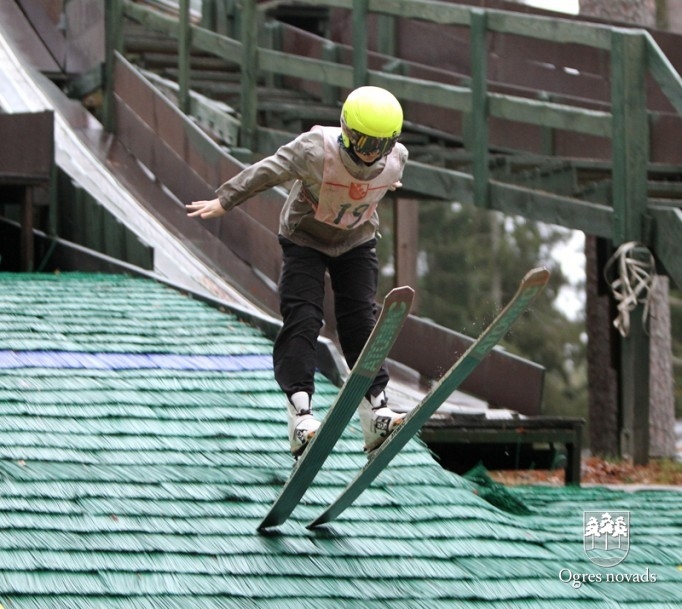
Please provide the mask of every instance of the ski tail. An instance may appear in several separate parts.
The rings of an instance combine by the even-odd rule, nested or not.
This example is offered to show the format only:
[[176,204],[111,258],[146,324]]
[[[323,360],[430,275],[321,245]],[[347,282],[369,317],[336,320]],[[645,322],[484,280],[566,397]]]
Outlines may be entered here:
[[430,417],[473,371],[487,354],[495,347],[521,315],[532,303],[548,282],[550,274],[545,267],[530,270],[524,277],[515,295],[493,321],[408,415],[404,423],[395,430],[370,456],[366,465],[326,510],[307,526],[311,528],[331,521],[340,515],[371,483],[419,430]]
[[291,475],[281,492],[258,527],[259,530],[279,525],[286,521],[295,508],[329,455],[355,411],[367,392],[388,355],[409,313],[414,296],[414,290],[408,286],[392,289],[385,298],[379,318],[358,359],[324,419],[319,429],[295,465]]

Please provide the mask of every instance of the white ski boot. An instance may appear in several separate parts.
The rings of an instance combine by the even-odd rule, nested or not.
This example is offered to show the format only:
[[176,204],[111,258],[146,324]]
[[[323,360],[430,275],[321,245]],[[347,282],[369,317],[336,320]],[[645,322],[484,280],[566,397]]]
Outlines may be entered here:
[[359,407],[359,415],[365,443],[364,449],[368,454],[378,448],[395,428],[404,422],[406,414],[398,413],[390,409],[387,405],[387,400],[385,392],[383,391],[378,395],[363,399]]
[[292,455],[297,458],[301,455],[314,436],[321,423],[313,417],[311,409],[311,403],[310,396],[304,391],[294,393],[290,397],[287,405],[288,419],[288,429]]

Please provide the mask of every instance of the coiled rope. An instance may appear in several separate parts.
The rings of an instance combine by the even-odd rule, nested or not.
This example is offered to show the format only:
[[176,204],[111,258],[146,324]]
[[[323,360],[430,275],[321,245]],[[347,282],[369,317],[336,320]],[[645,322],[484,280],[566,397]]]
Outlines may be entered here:
[[619,246],[604,268],[604,275],[611,288],[614,297],[617,303],[618,313],[613,324],[623,337],[628,337],[630,330],[630,313],[640,304],[644,305],[642,322],[645,327],[652,299],[652,289],[655,271],[655,260],[652,254],[643,244],[636,242],[626,242]]

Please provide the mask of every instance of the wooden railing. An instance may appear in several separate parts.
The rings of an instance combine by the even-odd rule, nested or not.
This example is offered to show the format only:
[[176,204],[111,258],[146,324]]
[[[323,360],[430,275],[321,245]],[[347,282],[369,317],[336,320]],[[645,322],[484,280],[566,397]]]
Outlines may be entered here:
[[[351,59],[339,60],[329,41],[318,42],[326,57],[314,57],[260,44],[264,12],[274,4],[244,0],[238,15],[238,35],[218,33],[191,19],[188,0],[180,0],[178,15],[162,14],[149,7],[126,0],[107,2],[109,29],[107,46],[109,83],[113,81],[115,50],[122,50],[121,21],[123,16],[179,40],[179,108],[187,112],[189,103],[190,57],[192,49],[213,54],[238,67],[241,75],[241,146],[257,151],[261,131],[256,121],[258,76],[265,73],[304,83],[328,93],[368,83],[389,88],[405,103],[428,109],[409,116],[446,111],[460,115],[467,124],[471,171],[460,171],[409,161],[403,180],[416,196],[453,200],[582,231],[610,240],[614,245],[630,241],[640,242],[652,250],[677,285],[682,287],[682,211],[679,206],[649,202],[647,180],[651,165],[650,153],[660,137],[670,137],[660,129],[679,130],[682,125],[682,80],[651,34],[643,30],[621,28],[427,0],[303,0],[303,4],[350,11],[352,26],[351,43],[337,46]],[[552,192],[503,181],[491,171],[492,126],[501,121],[519,124],[522,131],[538,128],[551,133],[573,133],[585,138],[586,144],[605,141],[610,180],[606,195],[592,202],[564,192]],[[534,96],[516,93],[513,87],[496,87],[488,72],[490,57],[487,47],[492,35],[542,41],[550,45],[577,45],[598,51],[598,62],[606,58],[607,70],[600,75],[606,99],[577,101],[563,95],[558,102],[538,88]],[[392,55],[370,51],[367,25],[372,17],[378,18],[387,32],[386,19],[399,23],[416,21],[467,28],[469,74],[460,74],[456,81]],[[633,322],[631,336],[622,341],[622,370],[648,370],[648,340],[641,325]],[[625,417],[637,410],[639,419],[645,420],[648,378],[639,376],[637,386],[643,389],[635,396],[622,384]],[[109,86],[106,125],[115,132],[113,91]],[[653,85],[658,101],[665,100],[666,109],[647,107]],[[674,146],[672,164],[680,165],[679,147]],[[446,361],[451,353],[425,354]],[[429,364],[419,364],[428,375]]]
[[[243,2],[239,16],[241,39],[232,38],[200,26],[191,20],[188,0],[180,0],[178,16],[160,13],[152,8],[126,0],[116,0],[107,6],[114,23],[124,15],[179,40],[180,105],[188,104],[189,65],[191,49],[213,54],[241,67],[241,146],[255,150],[258,128],[256,121],[258,74],[268,73],[346,90],[362,83],[388,87],[402,100],[463,113],[471,126],[472,173],[468,173],[409,163],[404,179],[423,196],[472,203],[509,214],[579,230],[612,240],[616,245],[626,241],[644,241],[657,255],[676,283],[682,286],[682,257],[656,236],[661,233],[650,229],[649,218],[665,223],[668,234],[671,220],[679,244],[682,240],[682,219],[678,210],[647,208],[647,171],[651,138],[646,96],[646,75],[653,77],[677,114],[682,116],[682,79],[648,32],[566,20],[424,0],[301,0],[300,4],[352,10],[353,36],[352,65],[259,46],[264,11],[275,3]],[[535,191],[492,178],[489,159],[489,125],[492,118],[611,140],[612,204],[595,203],[560,194]],[[486,40],[494,33],[520,36],[560,44],[576,44],[610,52],[610,107],[602,110],[491,91],[488,85]],[[370,69],[367,24],[371,14],[390,19],[415,20],[468,27],[470,34],[470,83],[464,86]],[[109,48],[122,48],[121,35],[113,28]]]

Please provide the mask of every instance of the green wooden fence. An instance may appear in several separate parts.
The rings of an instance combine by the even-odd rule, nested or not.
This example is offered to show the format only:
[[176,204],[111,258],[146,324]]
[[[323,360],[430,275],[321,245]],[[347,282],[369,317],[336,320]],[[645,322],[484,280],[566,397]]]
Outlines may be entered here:
[[[203,0],[202,21],[190,18],[190,0],[178,1],[179,15],[159,13],[154,8],[126,0],[107,2],[108,19],[107,58],[122,48],[120,20],[124,16],[178,40],[180,103],[182,110],[189,109],[190,53],[194,50],[212,54],[241,68],[241,147],[252,150],[258,149],[257,87],[260,76],[291,77],[321,84],[326,92],[368,84],[390,88],[401,100],[419,102],[465,113],[472,128],[470,173],[409,162],[403,181],[416,185],[422,196],[471,204],[577,230],[611,240],[615,246],[630,241],[641,242],[653,252],[677,285],[682,287],[682,210],[676,205],[649,204],[648,195],[650,120],[646,97],[646,77],[653,77],[677,113],[682,115],[682,80],[649,32],[425,0],[298,0],[297,4],[352,10],[353,65],[337,63],[332,47],[324,59],[304,57],[261,45],[265,9],[254,0],[244,0],[240,3],[223,0]],[[490,171],[488,125],[491,118],[608,138],[611,142],[611,202],[595,202],[495,180]],[[540,98],[534,99],[489,90],[486,38],[491,31],[558,43],[580,44],[610,53],[610,110],[595,110]],[[400,75],[396,70],[371,70],[368,63],[368,16],[381,15],[379,25],[384,35],[393,31],[392,20],[411,19],[469,28],[471,73],[467,87]],[[641,319],[641,309],[635,312],[631,335],[622,342],[622,370],[637,377],[623,386],[623,410],[629,431],[626,452],[642,463],[649,453],[644,431],[648,425],[648,356],[648,339],[637,319]],[[210,23],[210,16],[231,17],[232,29]],[[106,126],[114,131],[111,99],[107,100]],[[383,46],[390,49],[392,45],[384,37]]]
[[[543,17],[422,0],[301,0],[298,4],[352,9],[353,13],[353,65],[343,65],[333,61],[293,55],[258,45],[263,13],[255,1],[243,1],[239,10],[240,40],[212,31],[189,19],[189,0],[179,0],[181,19],[128,0],[116,0],[106,5],[112,16],[124,15],[179,41],[180,103],[187,108],[191,49],[213,54],[239,66],[242,74],[241,145],[249,150],[258,148],[256,116],[258,76],[264,73],[307,80],[346,90],[363,83],[387,87],[403,100],[419,102],[428,99],[431,106],[460,111],[469,116],[474,137],[471,145],[473,174],[447,170],[411,163],[405,179],[418,184],[424,196],[472,203],[507,213],[582,231],[612,240],[615,245],[632,240],[647,242],[678,286],[682,285],[682,247],[659,242],[664,231],[647,230],[653,220],[682,228],[679,210],[647,207],[647,176],[649,136],[644,80],[648,73],[656,80],[674,108],[682,115],[682,80],[648,32]],[[547,192],[534,194],[517,186],[491,180],[488,158],[487,123],[490,118],[506,119],[526,124],[610,138],[613,144],[612,175],[612,205],[594,203]],[[579,44],[611,52],[611,112],[487,91],[486,32],[515,34],[547,41]],[[366,19],[371,12],[392,18],[416,19],[471,28],[471,86],[457,86],[368,69]],[[225,0],[203,0],[206,14],[220,12],[210,4],[225,6]],[[108,48],[113,49],[122,47],[121,34],[115,29]]]

